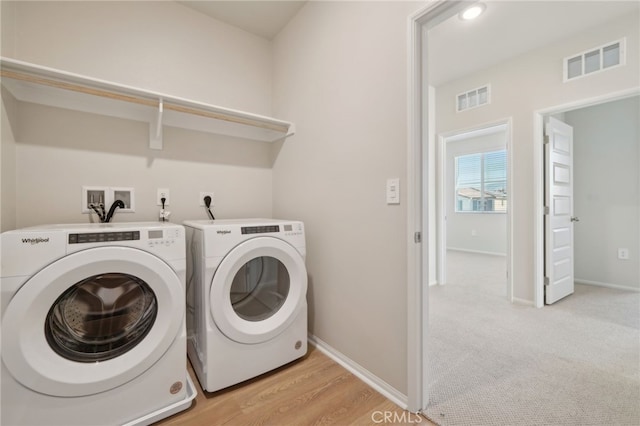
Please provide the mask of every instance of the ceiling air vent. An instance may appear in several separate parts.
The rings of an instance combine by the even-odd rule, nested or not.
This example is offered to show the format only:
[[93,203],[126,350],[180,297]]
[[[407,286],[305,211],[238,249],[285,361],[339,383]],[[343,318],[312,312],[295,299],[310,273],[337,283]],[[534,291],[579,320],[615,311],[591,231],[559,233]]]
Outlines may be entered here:
[[457,112],[479,107],[490,103],[490,85],[486,85],[460,94],[456,95],[456,108]]
[[625,39],[623,39],[608,43],[602,46],[574,55],[564,58],[564,82],[577,78],[616,67],[625,64]]

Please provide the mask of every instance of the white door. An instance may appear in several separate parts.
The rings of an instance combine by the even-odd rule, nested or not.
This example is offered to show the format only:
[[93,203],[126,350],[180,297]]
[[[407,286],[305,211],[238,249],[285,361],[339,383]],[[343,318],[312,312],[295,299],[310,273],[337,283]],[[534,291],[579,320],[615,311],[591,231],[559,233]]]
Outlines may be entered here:
[[545,232],[545,304],[551,304],[573,293],[574,289],[574,273],[573,226],[578,219],[573,216],[573,128],[565,123],[553,118],[549,117],[545,127],[545,218],[544,222]]
[[174,271],[162,260],[141,250],[125,247],[98,247],[71,254],[56,261],[39,271],[24,284],[9,302],[2,319],[2,361],[15,379],[34,391],[49,395],[64,397],[76,397],[90,395],[116,388],[130,381],[146,371],[158,361],[172,344],[182,328],[185,309],[183,286]]
[[245,241],[237,246],[222,260],[215,273],[211,284],[210,297],[211,314],[218,328],[229,338],[239,343],[252,344],[268,341],[287,329],[295,319],[302,308],[306,306],[307,275],[303,257],[293,246],[279,239],[270,237],[258,237]]

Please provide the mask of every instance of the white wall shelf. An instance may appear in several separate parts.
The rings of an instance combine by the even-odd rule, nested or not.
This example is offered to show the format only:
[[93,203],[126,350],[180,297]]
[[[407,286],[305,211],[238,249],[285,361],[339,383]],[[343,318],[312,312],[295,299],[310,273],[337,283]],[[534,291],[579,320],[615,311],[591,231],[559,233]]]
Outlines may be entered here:
[[16,60],[2,57],[0,60],[2,84],[16,99],[22,101],[128,119],[149,123],[149,141],[151,149],[162,149],[162,126],[170,126],[260,141],[273,142],[284,139],[294,134],[295,130],[293,123],[272,118],[149,91]]

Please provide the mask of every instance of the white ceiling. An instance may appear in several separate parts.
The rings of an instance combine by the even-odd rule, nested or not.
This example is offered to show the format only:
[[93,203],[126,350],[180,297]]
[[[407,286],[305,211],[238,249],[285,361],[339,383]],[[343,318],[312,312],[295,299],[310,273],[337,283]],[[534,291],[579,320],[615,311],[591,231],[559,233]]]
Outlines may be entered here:
[[[636,0],[616,1],[608,0],[598,1],[586,0],[554,1],[532,0],[485,0],[486,12],[474,21],[464,22],[454,16],[429,31],[429,45],[430,83],[435,86],[501,62],[509,58],[593,27],[619,16],[631,13],[640,13],[640,3]],[[179,3],[219,20],[270,40],[294,17],[306,1],[275,0],[259,0],[211,1],[179,1]]]
[[287,23],[291,20],[306,1],[279,0],[263,0],[201,1],[177,1],[182,4],[209,16],[269,40],[273,39]]
[[[493,1],[487,0],[485,13],[473,21],[462,21],[455,15],[429,31],[428,35],[429,43],[428,49],[429,61],[430,83],[435,86],[502,62],[507,59],[567,37],[587,30],[607,21],[629,13],[640,13],[640,2],[636,1]],[[602,40],[603,43],[615,40]]]

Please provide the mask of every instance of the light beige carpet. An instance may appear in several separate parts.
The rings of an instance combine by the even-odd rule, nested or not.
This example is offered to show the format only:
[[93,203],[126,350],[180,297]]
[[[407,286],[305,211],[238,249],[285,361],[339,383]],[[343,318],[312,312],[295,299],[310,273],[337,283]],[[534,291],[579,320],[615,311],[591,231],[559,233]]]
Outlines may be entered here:
[[[540,309],[507,303],[504,282],[456,281],[460,275],[472,274],[469,267],[449,275],[449,285],[430,288],[429,392],[431,401],[425,414],[433,421],[442,425],[586,425],[640,426],[640,293],[577,285],[575,294],[553,305]],[[500,273],[492,279],[500,281]]]

